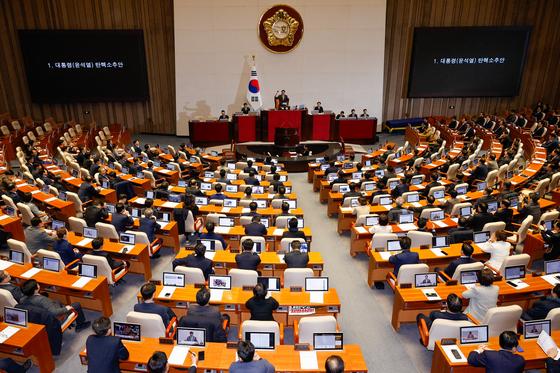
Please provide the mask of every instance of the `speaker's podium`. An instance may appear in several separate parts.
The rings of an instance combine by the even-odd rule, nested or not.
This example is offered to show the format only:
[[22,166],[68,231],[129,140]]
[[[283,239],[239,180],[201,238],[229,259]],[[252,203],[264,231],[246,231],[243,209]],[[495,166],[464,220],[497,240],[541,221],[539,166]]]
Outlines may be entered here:
[[262,128],[261,132],[262,136],[262,141],[271,142],[275,142],[276,129],[281,128],[289,128],[297,130],[298,137],[298,141],[304,140],[304,137],[302,133],[302,124],[304,120],[304,117],[307,112],[307,109],[297,109],[293,110],[264,110],[261,112],[262,124]]
[[280,127],[275,129],[274,142],[276,153],[285,156],[290,156],[290,153],[295,151],[300,141],[299,138],[299,132],[297,128],[284,128]]

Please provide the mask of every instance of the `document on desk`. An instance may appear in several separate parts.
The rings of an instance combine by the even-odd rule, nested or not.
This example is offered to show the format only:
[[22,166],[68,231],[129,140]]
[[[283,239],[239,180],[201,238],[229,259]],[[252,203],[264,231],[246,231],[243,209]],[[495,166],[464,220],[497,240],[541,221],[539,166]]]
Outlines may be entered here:
[[[444,352],[451,363],[466,363],[467,359],[460,349],[457,345],[447,345],[443,346],[443,344],[441,347]],[[453,352],[454,350],[461,356],[458,358],[454,356]]]
[[442,257],[446,256],[442,251],[441,249],[437,248],[434,248],[430,249],[436,257]]
[[75,245],[78,246],[85,246],[89,244],[94,240],[89,238],[85,238],[81,240]]
[[427,288],[423,289],[420,289],[429,301],[434,301],[441,300],[441,298],[435,290],[434,288]]
[[189,352],[190,347],[189,346],[181,345],[175,345],[173,348],[168,360],[168,364],[173,365],[177,365],[181,366],[184,365],[186,359]]
[[556,349],[558,348],[556,344],[549,334],[547,334],[545,330],[542,330],[537,340],[537,343],[545,353],[550,350],[552,349]]
[[1,331],[0,332],[0,344],[4,343],[7,340],[21,329],[18,328],[13,326],[8,326]]
[[448,226],[448,224],[444,223],[446,222],[440,221],[432,221],[433,224],[441,228],[449,227]]
[[170,222],[161,221],[157,221],[155,222],[159,225],[160,229],[162,229],[167,226],[167,224]]
[[0,220],[2,220],[10,218],[10,216],[8,215],[0,215]]
[[[552,274],[550,275],[545,275],[541,277],[541,278],[549,283],[554,286],[557,284],[560,284],[560,274]],[[4,269],[2,268],[0,267],[0,269]]]
[[300,351],[300,368],[303,370],[315,370],[319,369],[318,366],[318,361],[316,351]]
[[341,212],[344,213],[352,213],[353,209],[352,207],[341,207]]
[[145,204],[145,198],[143,198],[139,197],[141,198],[136,198],[136,201],[135,199],[134,203],[141,204],[141,205]]
[[250,208],[245,207],[243,208],[242,209],[242,213],[248,213],[250,212]]
[[311,291],[309,292],[310,298],[310,303],[323,304],[324,302],[324,292],[320,291]]
[[230,212],[231,208],[229,207],[222,207],[221,210],[222,213],[226,213]]
[[87,277],[81,277],[70,286],[77,288],[82,288],[89,283],[92,279],[93,278]]
[[413,223],[404,223],[402,224],[398,224],[398,227],[403,231],[417,230],[417,226]]
[[33,277],[33,276],[41,271],[41,269],[39,268],[32,268],[30,269],[21,275],[21,277],[25,278],[29,278]]
[[76,179],[75,177],[71,176],[69,177],[64,179],[64,181],[67,181],[68,182],[73,180]]
[[41,190],[37,189],[32,191],[31,192],[32,196],[33,195],[41,192]]
[[120,250],[120,253],[124,253],[126,251],[127,253],[133,250],[135,246],[133,245],[127,245],[123,246]]
[[384,252],[379,252],[379,254],[383,260],[388,261],[392,254],[391,252],[383,251]]
[[56,197],[51,197],[46,199],[45,198],[44,202],[49,203],[54,201],[58,198]]
[[206,256],[204,257],[210,260],[213,260],[216,253],[217,252],[211,251],[206,251],[204,255]]
[[456,223],[458,223],[459,218],[457,217],[453,217],[455,218],[451,218],[452,221]]
[[222,300],[223,296],[224,290],[216,289],[210,289],[210,295],[211,293],[210,302],[219,302]]
[[284,229],[280,228],[278,230],[278,228],[274,230],[273,235],[276,236],[282,236],[284,232]]
[[176,288],[177,287],[171,286],[164,286],[160,292],[158,296],[158,298],[168,298],[172,296]]
[[222,234],[228,234],[230,230],[230,228],[229,227],[225,227],[217,226],[219,227],[215,227],[215,233]]
[[514,280],[510,280],[506,282],[506,283],[510,282],[515,284],[517,286],[513,286],[509,284],[507,284],[516,290],[520,290],[529,287],[529,284],[526,283],[520,279],[516,279]]
[[178,204],[179,203],[171,202],[168,201],[166,202],[162,205],[162,207],[169,208],[175,208]]
[[14,264],[15,263],[3,260],[0,260],[0,270],[4,270],[8,268]]
[[367,234],[368,232],[368,231],[365,227],[361,226],[357,226],[359,227],[355,227],[356,231],[360,234]]
[[414,207],[418,208],[422,207],[421,203],[417,202],[411,202],[410,205]]

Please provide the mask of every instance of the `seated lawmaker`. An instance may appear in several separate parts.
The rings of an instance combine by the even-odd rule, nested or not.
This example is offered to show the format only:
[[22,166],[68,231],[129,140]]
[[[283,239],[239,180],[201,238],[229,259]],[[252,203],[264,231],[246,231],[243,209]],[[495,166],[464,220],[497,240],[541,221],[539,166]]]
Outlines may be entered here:
[[485,264],[498,271],[499,271],[502,265],[505,260],[510,254],[511,248],[511,244],[507,240],[508,235],[505,230],[501,230],[493,233],[489,240],[487,242],[478,244],[479,248],[484,252],[488,253],[491,255],[489,260]]
[[553,309],[560,307],[560,284],[556,284],[551,291],[550,295],[543,298],[539,300],[532,304],[531,308],[526,311],[524,311],[521,317],[524,320],[540,320],[545,319],[549,312]]
[[369,229],[369,232],[373,234],[378,233],[392,233],[392,227],[389,223],[389,219],[387,214],[381,214],[378,220],[378,224],[373,226]]
[[11,278],[10,274],[6,271],[4,270],[0,270],[0,289],[2,289],[10,292],[13,297],[16,301],[18,303],[20,302],[23,296],[23,294],[20,287],[17,286],[11,283]]
[[128,211],[125,208],[124,204],[118,202],[115,207],[115,212],[112,216],[111,223],[119,234],[129,229],[133,228],[134,222]]
[[296,218],[291,218],[288,222],[288,231],[284,231],[282,237],[280,238],[301,238],[305,240],[306,238],[305,234],[304,232],[299,230],[298,227],[298,219]]
[[211,294],[207,287],[200,288],[196,295],[196,304],[190,303],[188,313],[179,319],[178,327],[204,328],[206,331],[206,342],[226,342],[227,338],[226,333],[223,327],[223,319],[218,307],[209,305],[210,298]]
[[301,242],[295,240],[290,243],[290,248],[291,248],[290,252],[286,253],[284,257],[284,261],[288,268],[306,268],[308,264],[309,260],[309,255],[305,252],[301,252]]
[[491,350],[487,345],[481,345],[475,350],[470,352],[468,356],[468,364],[475,367],[482,367],[486,368],[486,372],[494,372],[523,373],[525,366],[525,360],[522,355],[517,354],[518,338],[515,332],[511,331],[505,331],[500,334],[499,339],[500,351]]
[[469,304],[464,312],[472,315],[476,319],[480,321],[483,320],[486,314],[489,309],[497,306],[497,303],[499,291],[499,286],[493,285],[494,279],[494,275],[491,269],[485,267],[482,271],[480,279],[480,284],[468,289],[461,294],[464,299],[469,299]]
[[156,233],[159,229],[159,226],[153,214],[153,209],[147,207],[144,211],[144,216],[139,219],[139,231],[144,232],[147,236],[150,242],[153,242],[156,238]]
[[84,212],[83,217],[86,222],[88,227],[95,227],[95,224],[99,222],[104,222],[108,218],[109,214],[104,205],[104,201],[100,199],[95,199],[92,204],[87,207]]
[[259,236],[264,237],[267,233],[267,229],[265,225],[261,223],[261,216],[259,215],[254,215],[251,220],[251,223],[247,224],[244,228],[245,232],[245,235],[252,236]]
[[257,203],[254,201],[253,201],[249,203],[249,212],[243,213],[242,212],[241,216],[249,216],[253,217],[254,216],[259,215],[257,211],[258,207]]
[[252,171],[255,173],[259,172],[258,171],[253,165],[253,161],[249,159],[246,163],[247,163],[247,168],[246,166],[243,170],[243,172],[248,174],[249,173]]
[[279,302],[272,297],[267,297],[267,290],[263,284],[257,283],[253,289],[253,297],[248,300],[245,304],[246,308],[250,311],[251,315],[251,320],[266,321],[274,321],[273,313],[279,306]]
[[[54,250],[59,254],[62,261],[66,265],[76,260],[81,259],[83,255],[82,255],[78,249],[73,247],[67,240],[67,232],[66,228],[59,228],[56,232],[58,240],[54,243]],[[76,267],[78,264],[77,262],[72,268]]]
[[214,274],[213,264],[212,260],[205,257],[206,247],[201,243],[197,243],[194,248],[194,254],[189,254],[187,257],[174,259],[172,265],[173,271],[178,266],[184,266],[194,268],[199,268],[203,273],[206,280],[208,280],[210,274]]
[[247,185],[256,186],[260,186],[260,181],[255,177],[256,173],[256,172],[252,170],[249,172],[249,176],[245,179],[245,184]]
[[334,119],[341,119],[346,117],[344,111],[340,111],[340,113],[336,115],[336,118]]
[[439,319],[443,319],[457,321],[467,321],[469,320],[466,314],[462,313],[462,300],[455,293],[451,293],[446,297],[447,309],[445,310],[437,311],[433,311],[427,316],[421,313],[416,316],[417,324],[420,320],[424,320],[426,324],[428,330],[430,330],[431,326],[435,320]]
[[220,234],[214,233],[215,229],[215,224],[212,222],[207,222],[205,226],[207,233],[203,233],[200,235],[200,239],[208,239],[220,241],[224,250],[226,249],[227,245],[227,244],[224,239]]
[[101,372],[116,373],[120,371],[119,361],[128,359],[129,352],[122,342],[120,338],[112,335],[111,319],[103,316],[93,322],[92,328],[94,333],[87,338],[86,345],[88,368],[88,372]]
[[401,266],[407,264],[419,264],[419,257],[418,253],[410,251],[411,244],[411,240],[408,236],[404,236],[399,238],[401,248],[402,252],[398,254],[393,255],[389,258],[389,262],[394,265],[394,270],[393,272],[396,277]]
[[483,227],[488,223],[496,221],[494,215],[488,212],[488,205],[483,202],[478,204],[477,209],[476,207],[477,212],[470,217],[469,221],[469,225],[474,232],[482,231]]
[[368,215],[370,212],[370,206],[367,201],[366,197],[362,196],[358,198],[358,206],[355,206],[352,211],[352,214],[356,216],[357,217],[364,215]]
[[235,258],[236,264],[238,269],[250,270],[257,271],[258,266],[261,262],[261,259],[258,253],[252,251],[254,244],[253,240],[249,239],[245,239],[242,244],[242,252],[236,255]]
[[464,241],[472,241],[473,237],[474,231],[468,227],[469,221],[466,217],[460,217],[458,221],[458,227],[449,229],[448,233],[450,237],[450,243],[460,243]]
[[47,247],[51,246],[55,243],[55,239],[56,233],[54,232],[47,233],[47,232],[44,228],[44,224],[42,220],[36,216],[31,219],[31,225],[24,229],[25,240],[27,247],[31,254],[35,254],[39,249],[47,249]]
[[222,193],[222,188],[223,188],[221,184],[217,183],[214,187],[216,193],[210,196],[209,199],[212,200],[223,200],[227,198],[227,196],[226,195]]
[[369,118],[369,113],[368,115],[367,109],[363,109],[363,111],[361,115],[359,116],[362,118]]
[[553,225],[552,230],[541,229],[541,234],[543,241],[547,243],[549,247],[544,254],[544,260],[552,260],[560,258],[560,220],[556,220]]
[[316,106],[314,107],[313,111],[317,111],[319,113],[323,113],[324,111],[323,107],[322,106],[321,102],[317,102]]
[[274,97],[278,104],[278,109],[285,110],[289,109],[289,97],[286,95],[285,90],[281,90],[280,94],[279,95],[277,91],[275,96],[276,97]]
[[[159,351],[155,351],[152,355],[148,361],[146,368],[148,373],[168,373],[170,369],[167,356],[165,352]],[[196,355],[194,353],[190,353],[190,358],[191,364],[187,372],[190,373],[196,373],[197,359]]]
[[351,109],[351,111],[349,115],[348,114],[348,118],[358,118],[357,113],[356,115],[356,111],[355,109]]
[[166,328],[167,328],[170,322],[175,316],[175,314],[172,309],[166,306],[154,303],[154,295],[156,291],[156,286],[152,283],[146,283],[141,287],[140,291],[142,298],[142,303],[138,303],[134,305],[134,312],[156,314],[160,316]]
[[468,242],[463,242],[461,249],[461,256],[455,259],[451,262],[448,265],[444,270],[444,273],[451,278],[452,278],[458,266],[464,264],[469,264],[477,262],[472,257],[474,250],[471,244],[467,243]]

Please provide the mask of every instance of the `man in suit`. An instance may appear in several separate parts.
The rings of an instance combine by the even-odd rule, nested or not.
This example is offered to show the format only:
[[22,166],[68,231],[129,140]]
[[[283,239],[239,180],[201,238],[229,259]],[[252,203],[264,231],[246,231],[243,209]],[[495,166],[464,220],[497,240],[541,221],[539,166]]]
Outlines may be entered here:
[[329,167],[325,169],[324,173],[325,177],[325,178],[331,173],[338,173],[338,167],[336,167],[336,165],[335,161],[330,161],[329,163]]
[[345,184],[347,183],[347,179],[343,176],[345,175],[343,170],[339,170],[337,173],[337,178],[333,179],[330,183],[330,186],[332,189],[333,185],[338,184],[340,183]]
[[356,113],[356,110],[355,109],[351,109],[351,111],[349,115],[348,114],[348,118],[355,118],[357,119],[358,117]]
[[539,202],[540,197],[538,193],[530,193],[529,199],[525,198],[520,206],[518,206],[518,211],[519,213],[517,217],[517,221],[521,222],[530,215],[533,216],[533,223],[538,223],[540,219],[542,213]]
[[304,232],[299,230],[298,227],[298,222],[297,218],[291,218],[288,222],[288,231],[283,232],[282,239],[285,238],[301,238],[305,240],[306,239],[305,234]]
[[444,273],[451,278],[455,272],[458,266],[464,264],[468,264],[476,262],[472,257],[474,250],[471,244],[467,243],[468,242],[463,242],[461,250],[461,256],[449,263],[447,267],[444,269]]
[[270,182],[270,184],[273,188],[274,193],[275,192],[278,192],[279,188],[279,187],[283,186],[283,182],[281,181],[280,180],[280,174],[276,173],[274,174],[273,175],[273,181]]
[[543,241],[549,245],[549,250],[546,250],[544,254],[544,260],[552,260],[557,259],[560,255],[560,220],[556,220],[553,225],[552,230],[541,230],[541,234]]
[[518,343],[518,339],[516,333],[511,331],[505,331],[500,334],[499,339],[500,351],[490,350],[487,345],[482,345],[476,350],[471,352],[468,356],[468,362],[471,366],[478,367],[485,367],[487,373],[499,373],[503,372],[512,373],[521,373],[524,371],[525,361],[521,355],[515,354]]
[[235,258],[238,270],[239,269],[251,270],[256,271],[258,266],[261,262],[261,259],[258,253],[252,251],[254,244],[253,240],[247,238],[242,244],[242,252],[236,255]]
[[307,268],[309,260],[309,255],[305,252],[301,252],[301,241],[292,241],[290,244],[291,249],[289,253],[285,254],[284,258],[284,262],[285,262],[288,268]]
[[244,101],[242,108],[241,107],[241,112],[244,114],[250,114],[248,113],[252,110],[251,109],[246,101],[245,103]]
[[172,265],[173,271],[178,266],[183,266],[195,268],[199,268],[203,273],[206,280],[208,280],[210,274],[214,274],[213,264],[212,260],[205,257],[206,247],[201,243],[197,243],[194,248],[194,254],[191,254],[186,257],[173,260]]
[[[159,351],[155,351],[150,358],[147,365],[147,369],[148,373],[169,373],[169,367],[167,355],[163,352]],[[191,361],[191,365],[188,370],[188,373],[196,373],[197,361],[196,356],[193,352],[189,354]]]
[[275,369],[272,364],[258,355],[255,351],[254,345],[249,341],[241,341],[238,343],[237,354],[239,360],[232,362],[229,368],[229,373],[274,373]]
[[229,120],[229,116],[226,114],[225,110],[221,110],[220,117],[219,115],[219,120]]
[[18,304],[23,296],[22,290],[21,292],[21,288],[11,283],[11,277],[9,273],[3,270],[0,270],[0,289],[6,290],[10,292]]
[[120,338],[112,335],[111,322],[109,318],[103,316],[93,322],[92,328],[94,333],[87,338],[86,347],[88,362],[88,372],[120,373],[119,361],[128,359],[129,352],[122,342]]
[[343,112],[345,111],[340,111],[340,113],[336,115],[336,118],[334,119],[341,119],[346,117],[345,113]]
[[117,268],[126,266],[126,262],[119,260],[114,259],[109,253],[102,250],[103,244],[103,239],[99,237],[92,240],[92,246],[93,250],[88,254],[92,255],[104,257],[112,270]]
[[267,233],[267,228],[260,222],[261,218],[260,215],[254,215],[251,220],[250,224],[245,225],[245,235],[252,236],[265,236]]
[[468,218],[464,217],[460,217],[458,221],[458,227],[449,229],[448,232],[450,239],[451,243],[460,243],[464,241],[472,241],[473,237],[474,231],[468,227],[469,222]]
[[281,90],[280,94],[277,92],[274,98],[278,101],[278,109],[285,110],[289,109],[289,97],[286,95],[285,90]]
[[521,317],[524,320],[538,320],[545,319],[549,312],[553,309],[560,307],[560,284],[556,284],[551,291],[550,295],[539,300],[533,303],[532,307],[525,311],[523,313]]
[[393,273],[397,276],[401,266],[407,264],[419,264],[419,257],[418,253],[410,251],[411,241],[410,237],[404,236],[399,239],[402,252],[398,254],[394,255],[389,258],[389,262],[394,265],[394,269]]
[[485,180],[487,175],[489,171],[484,158],[479,159],[479,163],[473,171],[471,175],[470,180]]
[[317,102],[317,103],[313,110],[318,112],[319,113],[323,113],[324,111],[324,110],[322,106],[321,102]]
[[161,305],[154,303],[154,295],[156,290],[156,286],[152,283],[146,283],[141,287],[140,291],[142,298],[143,302],[134,305],[134,310],[135,312],[156,314],[160,316],[166,328],[167,328],[170,322],[175,316],[175,315],[171,308]]
[[486,223],[494,222],[495,220],[494,215],[487,212],[489,206],[483,202],[478,204],[477,208],[478,212],[471,217],[469,221],[469,225],[475,233],[476,232],[481,231]]
[[506,223],[506,229],[510,229],[513,217],[513,209],[509,208],[511,204],[509,200],[505,199],[503,199],[500,204],[500,208],[498,209],[494,215],[495,221],[500,221]]
[[325,364],[325,372],[328,373],[344,373],[345,369],[344,362],[342,358],[340,356],[336,355],[331,355],[326,359]]
[[90,200],[99,195],[99,190],[96,188],[91,184],[92,180],[92,176],[84,176],[83,181],[79,188],[78,192],[78,196],[82,202],[86,202]]
[[467,321],[469,320],[466,314],[462,313],[462,302],[460,298],[454,293],[450,293],[447,297],[446,301],[447,305],[447,310],[437,311],[433,311],[427,316],[421,313],[416,316],[417,324],[421,319],[425,321],[428,331],[429,330],[433,322],[438,319],[443,319],[457,321]]
[[516,198],[518,197],[518,193],[513,189],[512,184],[510,181],[505,181],[503,184],[501,193],[500,194],[500,199],[505,200],[503,199],[511,200],[512,198]]
[[140,154],[142,151],[142,149],[140,145],[140,142],[137,138],[133,143],[131,147],[131,152],[134,153]]
[[[81,254],[79,250],[75,248],[68,242],[67,237],[67,232],[66,228],[59,228],[56,232],[58,240],[55,243],[53,249],[59,254],[62,261],[66,265],[76,260],[81,259],[83,255]],[[71,268],[75,268],[79,263],[75,263]]]
[[225,251],[227,244],[224,239],[220,234],[214,233],[215,229],[215,224],[212,222],[207,222],[205,226],[207,233],[203,233],[200,235],[200,239],[208,239],[215,240],[219,241],[222,245],[222,247]]
[[226,195],[222,193],[222,190],[223,188],[221,184],[217,183],[214,187],[216,193],[210,196],[209,199],[212,200],[222,200],[222,201],[228,197]]
[[199,290],[196,295],[196,304],[191,303],[187,315],[182,317],[179,321],[179,327],[194,327],[206,329],[206,342],[226,342],[227,338],[223,325],[223,320],[218,308],[209,305],[210,297],[211,295],[209,290],[205,287]]
[[134,223],[133,219],[130,217],[129,212],[125,210],[125,206],[121,203],[117,203],[115,207],[115,212],[112,216],[111,223],[116,229],[117,233],[121,233],[133,227]]
[[247,168],[246,166],[243,170],[243,172],[248,174],[249,173],[252,171],[255,173],[257,173],[257,169],[254,167],[253,166],[253,161],[251,160],[247,160]]
[[24,296],[20,299],[22,304],[29,304],[40,308],[57,318],[67,317],[73,310],[77,313],[76,324],[76,331],[78,332],[88,327],[92,323],[85,320],[85,316],[82,310],[81,304],[77,302],[64,306],[59,302],[42,295],[39,293],[40,289],[36,280],[31,279],[24,282],[22,286],[22,292]]
[[48,246],[54,245],[55,241],[55,233],[53,232],[49,234],[44,228],[44,224],[42,220],[38,217],[33,217],[31,220],[31,226],[29,226],[24,230],[25,236],[25,240],[27,247],[31,253],[31,254],[35,254],[39,249],[47,249]]
[[88,206],[84,212],[84,219],[88,227],[95,227],[95,224],[99,222],[104,222],[105,220],[109,216],[108,212],[104,207],[104,202],[100,199],[95,199],[92,205]]
[[250,211],[246,213],[242,213],[241,217],[242,216],[249,216],[253,217],[257,215],[258,215],[257,208],[258,210],[258,206],[256,202],[253,201],[249,203],[249,209]]
[[256,173],[256,172],[252,170],[248,173],[249,175],[245,180],[245,184],[248,185],[256,186],[260,186],[260,181],[255,177]]
[[361,115],[360,114],[360,118],[369,118],[369,113],[368,115],[367,109],[363,109],[363,111]]
[[347,198],[357,197],[361,197],[362,195],[361,191],[360,190],[360,184],[358,183],[351,183],[350,186],[350,191],[347,192],[343,194],[342,200],[344,201]]
[[220,177],[216,179],[216,182],[220,183],[224,183],[228,185],[232,183],[231,182],[226,176],[227,172],[226,169],[222,169],[219,171],[219,175]]
[[150,207],[144,210],[144,216],[139,219],[139,231],[144,232],[147,236],[150,242],[153,242],[156,238],[156,233],[159,228],[159,226],[155,219],[153,215],[153,211]]
[[432,174],[431,175],[431,182],[427,184],[422,193],[424,196],[428,196],[428,194],[431,188],[434,187],[441,186],[441,185],[438,180],[439,178],[440,177],[436,174],[438,173],[434,173]]

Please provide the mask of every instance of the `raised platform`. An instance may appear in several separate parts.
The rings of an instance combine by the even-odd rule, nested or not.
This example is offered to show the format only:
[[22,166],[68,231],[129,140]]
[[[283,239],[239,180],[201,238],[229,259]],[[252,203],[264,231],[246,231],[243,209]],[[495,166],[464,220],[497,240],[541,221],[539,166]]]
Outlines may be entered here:
[[[258,160],[262,160],[270,153],[279,163],[283,163],[288,172],[307,172],[307,164],[317,158],[327,156],[332,159],[343,150],[340,143],[334,142],[302,142],[296,147],[276,147],[273,142],[267,143],[248,143],[236,145],[237,158],[254,158]],[[309,156],[286,156],[286,152],[294,151],[306,145],[313,154]]]

